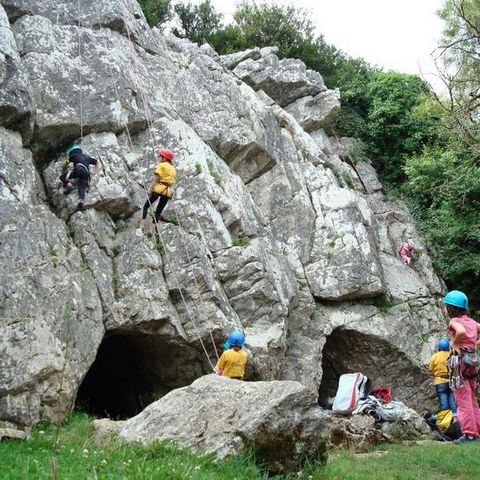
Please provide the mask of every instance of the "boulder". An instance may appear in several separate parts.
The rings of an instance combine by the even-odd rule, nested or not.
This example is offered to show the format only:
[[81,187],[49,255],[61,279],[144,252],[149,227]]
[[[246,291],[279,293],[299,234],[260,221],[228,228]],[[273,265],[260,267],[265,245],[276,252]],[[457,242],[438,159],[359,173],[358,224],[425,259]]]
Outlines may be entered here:
[[126,421],[122,426],[119,436],[122,441],[149,443],[159,440],[171,441],[198,454],[214,454],[219,460],[253,448],[256,460],[271,472],[296,472],[308,456],[324,462],[328,427],[322,412],[315,403],[315,398],[309,390],[296,382],[281,381],[249,383],[211,375],[199,379],[189,386],[171,392],[145,409],[141,414]]
[[356,453],[365,452],[378,445],[384,443],[397,443],[407,440],[416,440],[426,438],[431,438],[431,430],[421,416],[414,412],[409,420],[392,422],[382,422],[376,423],[373,418],[367,415],[353,415],[345,417],[328,411],[324,412],[329,420],[330,435],[329,446],[335,449],[347,449]]

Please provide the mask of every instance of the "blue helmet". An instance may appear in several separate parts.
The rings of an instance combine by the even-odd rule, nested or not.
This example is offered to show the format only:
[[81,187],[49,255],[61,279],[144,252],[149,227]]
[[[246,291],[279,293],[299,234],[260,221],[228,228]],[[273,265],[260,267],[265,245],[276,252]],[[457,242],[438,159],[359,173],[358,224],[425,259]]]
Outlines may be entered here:
[[228,336],[225,346],[227,349],[233,346],[236,346],[241,347],[244,345],[245,341],[245,335],[240,331],[232,331]]
[[67,149],[67,154],[70,155],[76,151],[81,151],[81,146],[77,144],[74,144]]
[[440,351],[448,351],[450,347],[450,343],[448,339],[444,338],[443,338],[438,341],[437,349]]
[[457,290],[454,290],[449,292],[444,296],[443,300],[444,304],[452,306],[463,309],[468,309],[468,299],[466,295],[462,292]]

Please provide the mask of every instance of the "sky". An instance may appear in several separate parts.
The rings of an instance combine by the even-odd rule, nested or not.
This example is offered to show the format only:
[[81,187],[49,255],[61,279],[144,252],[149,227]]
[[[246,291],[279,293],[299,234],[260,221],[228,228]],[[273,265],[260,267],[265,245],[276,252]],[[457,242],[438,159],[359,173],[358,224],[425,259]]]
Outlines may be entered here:
[[[434,74],[436,70],[431,55],[441,36],[443,23],[435,13],[443,4],[445,0],[291,0],[288,4],[303,8],[311,12],[311,17],[317,28],[317,32],[323,34],[327,42],[355,57],[362,57],[370,63],[382,67],[386,70],[395,70],[408,73],[420,74],[437,88]],[[236,0],[211,0],[217,11],[223,13],[228,21],[235,9]],[[275,3],[286,4],[280,0],[276,0]]]

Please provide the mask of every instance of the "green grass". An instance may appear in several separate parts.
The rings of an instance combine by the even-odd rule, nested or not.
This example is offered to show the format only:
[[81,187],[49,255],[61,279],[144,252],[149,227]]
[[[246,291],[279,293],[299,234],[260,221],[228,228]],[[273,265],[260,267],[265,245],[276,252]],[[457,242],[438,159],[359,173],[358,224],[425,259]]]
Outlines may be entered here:
[[[480,442],[461,446],[440,443],[408,447],[392,445],[377,449],[369,455],[360,457],[344,451],[331,453],[327,465],[322,467],[317,464],[307,465],[302,473],[289,477],[269,476],[256,466],[252,455],[245,455],[221,462],[215,462],[212,457],[199,457],[170,445],[158,443],[146,447],[135,444],[122,444],[113,440],[106,446],[94,442],[90,416],[75,412],[66,424],[60,428],[55,458],[57,479],[78,480],[111,479],[158,480],[274,480],[300,478],[312,480],[438,480],[451,479],[472,480],[480,478]],[[55,427],[43,424],[34,428],[30,441],[20,442],[11,440],[0,443],[0,478],[4,480],[39,479],[53,479],[51,466],[56,433]]]
[[[169,445],[159,443],[146,447],[134,444],[123,444],[113,441],[109,446],[103,446],[94,442],[92,437],[91,418],[84,414],[74,413],[66,425],[60,428],[56,457],[57,479],[78,480],[110,479],[115,480],[131,479],[138,480],[218,480],[222,479],[253,480],[267,480],[267,475],[259,470],[249,456],[243,456],[224,462],[216,463],[212,457],[199,457]],[[25,442],[9,441],[0,443],[0,478],[4,480],[31,479],[40,480],[53,478],[51,466],[52,458],[52,450],[55,438],[55,427],[43,425],[34,428],[31,440]]]
[[313,480],[405,480],[443,480],[448,479],[475,480],[480,478],[480,442],[466,445],[440,443],[407,447],[392,445],[377,450],[386,454],[379,456],[373,455],[359,458],[347,452],[333,453],[330,458],[325,468],[317,470],[311,473],[306,472],[306,478]]

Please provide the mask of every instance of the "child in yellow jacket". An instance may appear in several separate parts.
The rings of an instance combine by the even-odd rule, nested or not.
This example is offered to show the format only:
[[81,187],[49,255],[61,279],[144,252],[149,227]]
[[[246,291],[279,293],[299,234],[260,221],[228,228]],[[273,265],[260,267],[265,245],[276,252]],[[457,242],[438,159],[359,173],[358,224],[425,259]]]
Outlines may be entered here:
[[451,345],[447,339],[441,339],[438,343],[437,352],[433,354],[429,362],[429,369],[432,373],[434,377],[434,383],[439,403],[439,411],[450,409],[455,415],[457,408],[453,393],[449,386],[447,365],[447,361],[450,355],[449,349]]
[[232,331],[229,335],[225,345],[226,349],[222,354],[215,367],[215,372],[219,375],[227,376],[229,378],[242,380],[244,378],[247,359],[247,355],[243,348],[245,341],[245,337],[243,333],[239,331]]

